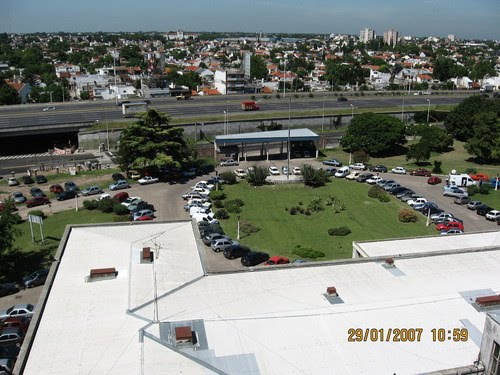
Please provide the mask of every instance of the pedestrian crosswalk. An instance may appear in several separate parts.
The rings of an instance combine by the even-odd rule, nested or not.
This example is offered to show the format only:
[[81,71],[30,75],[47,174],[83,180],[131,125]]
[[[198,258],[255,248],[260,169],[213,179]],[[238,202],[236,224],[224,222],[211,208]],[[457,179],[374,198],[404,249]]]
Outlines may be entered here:
[[50,153],[46,152],[44,153],[40,153],[30,154],[20,155],[0,156],[0,161],[3,160],[25,159],[33,158],[46,157],[51,155]]

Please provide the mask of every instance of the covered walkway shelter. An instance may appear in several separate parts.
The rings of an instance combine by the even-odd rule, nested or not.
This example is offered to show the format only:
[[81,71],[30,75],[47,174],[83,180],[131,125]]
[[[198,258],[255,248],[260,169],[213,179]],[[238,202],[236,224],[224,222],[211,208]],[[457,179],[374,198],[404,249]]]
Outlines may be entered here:
[[265,156],[268,161],[271,147],[279,148],[279,154],[287,154],[291,157],[318,157],[319,149],[319,135],[308,129],[292,129],[246,133],[223,135],[216,136],[214,144],[215,155],[222,155],[225,157],[231,157],[246,161],[248,151],[260,150],[260,157]]

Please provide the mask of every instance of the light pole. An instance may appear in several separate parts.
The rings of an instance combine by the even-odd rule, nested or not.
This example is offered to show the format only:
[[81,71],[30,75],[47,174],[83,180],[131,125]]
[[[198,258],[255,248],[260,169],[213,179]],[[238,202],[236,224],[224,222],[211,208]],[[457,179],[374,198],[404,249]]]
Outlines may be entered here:
[[48,92],[50,96],[50,103],[52,103],[53,102],[52,97],[52,95],[53,91],[50,91]]
[[401,116],[402,116],[401,120],[404,125],[405,120],[404,122],[404,97],[403,95],[402,102],[402,109]]
[[321,129],[322,133],[324,130],[324,125],[325,109],[325,102],[326,96],[324,96],[323,99],[323,109],[322,114]]
[[108,116],[107,115],[108,108],[106,108],[105,113],[106,132],[107,146],[107,151],[109,151],[110,150],[109,135]]
[[117,51],[113,51],[112,53],[113,61],[114,77],[115,95],[115,104],[118,104],[118,90],[117,86],[116,69],[116,59],[118,55],[117,56]]
[[428,104],[427,117],[427,124],[429,124],[430,108],[430,101],[431,100],[427,99]]
[[289,100],[289,111],[288,128],[287,147],[287,172],[288,170],[287,176],[287,180],[289,180],[290,170],[290,163],[291,149],[290,151],[291,143],[290,135],[291,131],[291,104],[292,98],[290,95]]
[[230,101],[227,101],[226,106],[226,134],[228,134],[228,125],[229,117],[228,119],[229,113],[228,108]]
[[240,240],[240,216],[237,216],[237,239]]
[[224,119],[223,132],[224,136],[226,134],[227,122],[227,112],[225,111],[223,111],[224,115]]
[[284,58],[283,61],[283,81],[284,85],[283,90],[283,97],[287,96],[286,95],[286,58]]
[[354,108],[353,104],[350,104],[351,110],[351,116],[353,119],[354,115]]

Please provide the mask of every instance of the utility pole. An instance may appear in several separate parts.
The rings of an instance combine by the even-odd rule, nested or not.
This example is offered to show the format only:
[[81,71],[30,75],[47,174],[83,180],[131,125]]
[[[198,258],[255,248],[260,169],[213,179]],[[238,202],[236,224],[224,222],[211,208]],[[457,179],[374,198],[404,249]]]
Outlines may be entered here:
[[290,170],[290,164],[291,148],[290,150],[291,144],[290,134],[291,132],[291,105],[292,97],[290,94],[289,101],[289,111],[288,126],[287,153],[287,172],[288,170],[287,176],[287,180],[289,180]]

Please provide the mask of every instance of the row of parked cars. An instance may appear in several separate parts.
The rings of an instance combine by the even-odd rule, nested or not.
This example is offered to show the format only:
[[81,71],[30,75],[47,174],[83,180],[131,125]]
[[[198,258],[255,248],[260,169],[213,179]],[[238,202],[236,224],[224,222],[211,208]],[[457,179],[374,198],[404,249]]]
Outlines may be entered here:
[[[450,196],[454,196],[454,203],[458,205],[462,205],[466,206],[470,210],[475,211],[477,215],[484,216],[486,220],[492,221],[496,221],[497,224],[500,225],[500,211],[493,208],[486,204],[485,204],[478,200],[471,200],[466,191],[462,189],[455,186],[444,187],[445,192],[442,194]],[[454,191],[455,195],[449,193]]]

